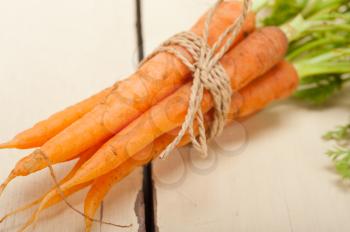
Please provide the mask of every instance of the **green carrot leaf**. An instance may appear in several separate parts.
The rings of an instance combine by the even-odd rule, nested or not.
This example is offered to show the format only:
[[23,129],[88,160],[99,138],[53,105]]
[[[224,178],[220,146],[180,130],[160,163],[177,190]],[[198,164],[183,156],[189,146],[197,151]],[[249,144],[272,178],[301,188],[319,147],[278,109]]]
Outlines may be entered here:
[[344,178],[349,179],[350,177],[350,149],[343,148],[337,147],[337,148],[327,151],[327,153],[326,154],[332,159],[334,164],[335,164],[336,171]]
[[295,92],[294,97],[300,100],[310,103],[314,105],[320,105],[324,104],[327,100],[341,89],[343,81],[340,75],[328,76],[330,75],[323,75],[321,76],[312,76],[306,77],[301,79],[300,84],[299,90]]
[[326,133],[323,137],[324,139],[328,141],[333,140],[338,142],[343,141],[349,140],[350,142],[350,122],[349,124],[342,126],[337,126],[336,129],[333,130]]
[[284,1],[286,0],[275,0],[272,6],[271,13],[270,15],[263,20],[263,24],[266,25],[275,25],[277,26],[281,25],[286,22],[300,13],[304,6],[304,1],[292,0]]

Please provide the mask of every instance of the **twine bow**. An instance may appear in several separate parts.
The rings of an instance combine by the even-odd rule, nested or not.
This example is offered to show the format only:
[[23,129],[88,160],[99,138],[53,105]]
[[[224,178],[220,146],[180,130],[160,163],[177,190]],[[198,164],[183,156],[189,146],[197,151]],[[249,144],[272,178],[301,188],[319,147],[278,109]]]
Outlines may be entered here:
[[[177,136],[160,155],[162,159],[166,158],[177,146],[188,130],[193,146],[204,155],[204,157],[208,156],[207,135],[204,123],[203,113],[201,109],[201,104],[204,92],[204,90],[208,90],[213,97],[214,105],[214,117],[208,137],[209,140],[215,137],[221,133],[224,127],[226,118],[229,112],[232,92],[231,87],[230,80],[225,70],[219,62],[230,48],[237,36],[247,16],[251,0],[244,0],[242,15],[223,32],[211,48],[208,44],[209,28],[211,22],[215,11],[224,0],[218,0],[214,6],[210,10],[206,19],[203,32],[202,37],[188,31],[177,34],[166,41],[158,48],[141,62],[140,66],[160,52],[165,52],[175,55],[193,74],[193,84],[192,84],[188,110],[185,119]],[[184,54],[177,50],[174,46],[180,46],[186,49],[195,62],[193,64]],[[198,122],[199,135],[197,140],[193,127],[194,120]]]

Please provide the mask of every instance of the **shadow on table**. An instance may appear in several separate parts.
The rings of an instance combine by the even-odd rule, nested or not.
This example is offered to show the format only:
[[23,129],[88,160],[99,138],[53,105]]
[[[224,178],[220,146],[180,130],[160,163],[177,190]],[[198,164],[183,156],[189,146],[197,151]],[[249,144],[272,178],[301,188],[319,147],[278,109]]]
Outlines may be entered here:
[[236,159],[243,154],[247,146],[252,143],[261,136],[267,136],[272,131],[279,127],[283,120],[288,120],[284,111],[279,109],[279,107],[285,107],[282,105],[273,105],[267,110],[240,121],[232,123],[224,130],[223,134],[213,141],[209,143],[209,153],[208,157],[203,158],[200,153],[195,150],[191,145],[174,151],[166,160],[155,160],[154,162],[153,177],[158,187],[169,189],[176,188],[181,185],[186,178],[188,172],[192,172],[199,175],[207,175],[214,171],[218,166],[219,160],[225,157],[232,159]]

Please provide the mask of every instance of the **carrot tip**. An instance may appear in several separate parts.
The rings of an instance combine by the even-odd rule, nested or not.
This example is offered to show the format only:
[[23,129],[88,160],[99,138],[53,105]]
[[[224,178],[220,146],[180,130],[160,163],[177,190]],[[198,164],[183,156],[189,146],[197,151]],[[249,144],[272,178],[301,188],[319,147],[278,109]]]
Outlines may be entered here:
[[28,227],[34,223],[34,219],[32,218],[27,222],[26,223],[23,227],[22,225],[22,228],[18,231],[20,232],[24,232]]
[[3,192],[6,187],[5,183],[4,185],[3,183],[0,187],[0,198]]
[[12,140],[10,141],[5,143],[1,143],[0,145],[0,149],[3,149],[16,148],[16,145],[14,141]]
[[90,222],[86,222],[85,231],[87,232],[91,232],[92,224],[91,220]]
[[35,227],[38,217],[43,208],[45,204],[45,199],[43,199],[39,207],[32,215],[26,223],[26,224],[18,231],[23,232],[30,226],[33,225]]
[[1,218],[0,219],[0,224],[9,216],[7,215],[6,215]]
[[20,230],[18,231],[23,232],[28,228],[28,227],[34,224],[35,227],[35,225],[38,217],[38,213],[39,214],[41,210],[41,206],[40,205],[39,209],[36,210],[25,224],[25,226],[24,224]]
[[3,193],[8,184],[16,177],[13,173],[12,171],[11,173],[8,177],[0,186],[0,198]]

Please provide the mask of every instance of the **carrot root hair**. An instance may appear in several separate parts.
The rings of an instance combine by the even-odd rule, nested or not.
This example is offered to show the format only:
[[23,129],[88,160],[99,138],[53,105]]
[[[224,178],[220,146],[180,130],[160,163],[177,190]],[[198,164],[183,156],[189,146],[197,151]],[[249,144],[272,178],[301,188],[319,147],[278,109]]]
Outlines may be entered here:
[[0,186],[0,198],[1,196],[9,183],[13,180],[16,176],[12,171],[9,176],[7,178]]
[[[60,191],[56,190],[46,195],[41,201],[39,206],[36,210],[21,229],[18,231],[23,232],[30,226],[32,225],[36,226],[35,225],[38,219],[39,215],[43,210],[45,206],[50,199],[56,194],[60,194]],[[126,225],[120,225],[108,222],[106,222],[96,219],[92,218],[76,209],[69,203],[65,197],[61,199],[69,206],[70,209],[87,219],[92,221],[93,222],[98,222],[107,225],[119,228],[129,228],[133,225],[132,224]],[[65,195],[61,196],[62,197]]]
[[37,211],[34,213],[32,215],[29,219],[19,230],[19,232],[24,232],[26,229],[37,221],[38,215],[41,210],[39,212]]
[[50,197],[50,194],[46,194],[45,197],[44,197],[39,201],[40,205],[39,206],[32,215],[27,221],[21,228],[19,231],[23,232],[24,231],[30,226],[33,224],[35,225],[36,222],[38,218],[40,213],[44,210],[47,203],[50,199],[48,196],[49,195]]
[[34,201],[28,204],[18,208],[9,213],[8,213],[1,218],[0,219],[0,223],[4,222],[6,219],[14,215],[24,211],[31,208],[36,205],[40,203],[42,199],[41,198],[39,199]]

